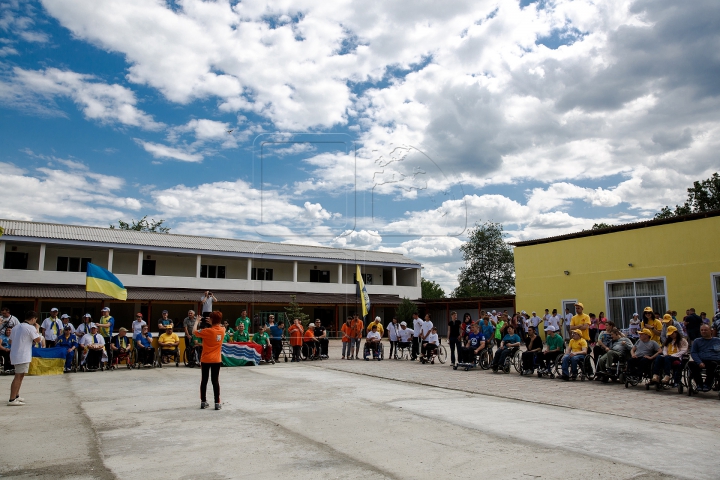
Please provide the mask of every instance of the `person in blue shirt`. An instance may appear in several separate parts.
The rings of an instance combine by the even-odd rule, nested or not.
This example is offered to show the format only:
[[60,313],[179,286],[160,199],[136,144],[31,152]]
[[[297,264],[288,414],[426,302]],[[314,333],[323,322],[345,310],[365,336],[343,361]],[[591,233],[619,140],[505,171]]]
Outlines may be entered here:
[[[693,379],[697,385],[698,391],[707,392],[711,390],[716,375],[720,374],[718,367],[720,364],[720,338],[716,337],[712,337],[712,330],[709,325],[703,324],[700,328],[700,336],[693,341],[690,354],[692,361],[688,362],[688,366]],[[704,367],[706,371],[706,377],[703,381],[701,371]]]
[[494,337],[495,333],[495,327],[490,321],[489,316],[486,315],[483,321],[481,330],[482,330],[483,335],[488,342],[488,347],[492,348],[491,342]]
[[459,358],[460,363],[470,364],[474,364],[476,360],[476,356],[485,348],[486,343],[485,336],[480,331],[480,326],[476,323],[471,325],[470,332],[466,337],[466,341],[465,346],[460,349]]
[[76,335],[72,333],[70,325],[64,327],[62,335],[57,338],[55,346],[66,348],[66,358],[64,372],[68,372],[71,370],[76,351],[79,345]]
[[13,367],[10,360],[10,334],[13,327],[8,327],[4,329],[4,331],[0,332],[0,355],[3,359],[3,369],[5,373],[12,371]]
[[138,361],[141,365],[148,366],[152,366],[154,361],[154,353],[155,349],[152,345],[152,335],[148,330],[148,326],[144,325],[141,332],[136,335],[134,339],[138,354]]
[[500,347],[493,358],[492,371],[497,372],[500,365],[504,365],[507,357],[509,355],[515,351],[515,349],[519,348],[521,343],[521,338],[515,333],[514,328],[509,324],[506,329],[506,333],[501,342]]
[[272,353],[273,357],[276,362],[278,361],[278,357],[282,350],[282,341],[284,330],[284,325],[281,321],[278,325],[275,325],[275,319],[273,315],[270,315],[268,319],[269,327],[270,342],[272,347]]

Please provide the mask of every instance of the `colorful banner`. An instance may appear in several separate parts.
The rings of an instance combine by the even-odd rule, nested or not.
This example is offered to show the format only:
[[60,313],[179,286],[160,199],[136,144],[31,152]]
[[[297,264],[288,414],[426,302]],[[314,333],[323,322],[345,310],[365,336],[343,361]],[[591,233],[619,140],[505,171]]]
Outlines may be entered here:
[[28,375],[59,375],[63,374],[65,361],[65,356],[67,348],[63,347],[45,348],[32,347],[32,359],[29,368]]
[[222,344],[221,354],[223,366],[235,367],[236,366],[245,366],[249,365],[254,366],[259,364],[261,360],[262,346],[252,342],[231,342]]

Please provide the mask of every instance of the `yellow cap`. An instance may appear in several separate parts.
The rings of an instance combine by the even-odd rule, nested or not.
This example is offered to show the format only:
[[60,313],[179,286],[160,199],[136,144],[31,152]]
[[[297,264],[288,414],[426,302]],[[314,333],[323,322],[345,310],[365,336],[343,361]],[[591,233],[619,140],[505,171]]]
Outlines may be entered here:
[[575,329],[571,331],[571,333],[580,335],[582,334],[581,330],[577,329]]
[[584,307],[582,303],[576,303],[573,305],[578,306],[584,309]]
[[663,323],[668,323],[672,321],[672,316],[669,314],[665,314],[663,317]]
[[671,325],[667,329],[667,335],[671,335],[673,333],[677,331],[677,329],[676,327]]
[[652,314],[653,310],[652,307],[649,306],[644,308],[644,312],[651,312]]
[[641,330],[640,329],[639,334],[645,334],[649,336],[652,336],[652,332],[649,329],[645,328]]

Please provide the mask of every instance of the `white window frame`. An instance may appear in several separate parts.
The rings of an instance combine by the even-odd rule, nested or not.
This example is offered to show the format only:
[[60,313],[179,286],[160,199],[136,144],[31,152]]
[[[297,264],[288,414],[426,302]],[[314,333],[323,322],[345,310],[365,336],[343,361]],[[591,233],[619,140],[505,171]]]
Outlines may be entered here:
[[711,311],[714,313],[717,308],[717,303],[720,292],[716,288],[715,277],[720,277],[720,272],[711,272],[710,275],[711,286],[711,290],[713,297],[711,305],[712,305]]
[[649,281],[653,281],[662,280],[664,287],[664,294],[666,302],[666,308],[670,308],[671,303],[668,295],[667,288],[668,288],[666,276],[657,276],[653,277],[636,278],[626,279],[622,279],[606,280],[604,283],[605,309],[606,317],[609,315],[609,302],[610,298],[608,294],[608,284],[613,283],[640,282]]
[[[565,299],[561,300],[561,308],[558,310],[564,321],[565,315],[565,304],[569,302],[572,302],[573,304],[578,303],[578,299],[577,298],[575,299]],[[574,310],[573,311],[572,308],[570,313],[574,316],[576,314]]]

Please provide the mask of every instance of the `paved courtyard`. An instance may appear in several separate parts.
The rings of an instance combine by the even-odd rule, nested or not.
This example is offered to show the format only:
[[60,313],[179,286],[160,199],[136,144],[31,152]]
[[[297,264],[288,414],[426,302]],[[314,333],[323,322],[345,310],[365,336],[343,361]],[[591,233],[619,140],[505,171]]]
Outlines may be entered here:
[[[681,478],[718,479],[720,475],[716,454],[720,447],[717,395],[689,399],[672,392],[646,392],[644,388],[530,378],[479,371],[453,371],[449,365],[422,365],[407,361],[340,361],[338,345],[332,344],[330,361],[293,363],[221,369],[223,411],[199,410],[199,370],[173,367],[153,370],[101,372],[26,378],[22,393],[28,404],[24,407],[0,407],[1,448],[0,477],[9,478],[261,478],[414,479],[459,477],[526,478]],[[0,390],[8,392],[10,377],[0,377]]]

